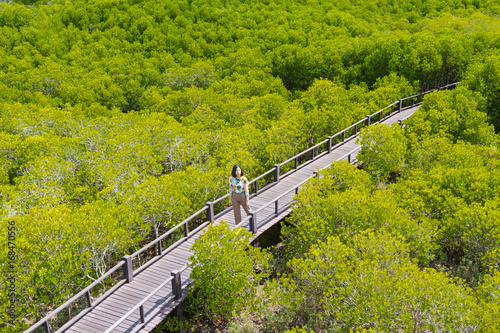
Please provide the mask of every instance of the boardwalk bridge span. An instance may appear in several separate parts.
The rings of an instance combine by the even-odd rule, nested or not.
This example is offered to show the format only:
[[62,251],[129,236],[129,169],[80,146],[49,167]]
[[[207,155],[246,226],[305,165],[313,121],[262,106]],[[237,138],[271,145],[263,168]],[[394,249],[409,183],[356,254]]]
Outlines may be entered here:
[[[30,328],[25,333],[36,332],[52,332],[51,319],[69,309],[74,309],[79,302],[83,304],[72,319],[56,330],[58,332],[149,332],[164,318],[173,311],[182,316],[182,301],[187,295],[187,288],[190,283],[190,269],[187,265],[191,247],[209,224],[224,220],[234,226],[234,218],[230,207],[215,214],[214,210],[228,199],[227,194],[204,207],[170,230],[131,255],[126,255],[123,260],[94,282]],[[360,128],[378,122],[385,124],[400,123],[414,113],[418,108],[424,96],[432,90],[401,99],[355,123],[345,129],[282,163],[276,165],[270,170],[254,179],[250,183],[252,191],[251,200],[253,211],[240,225],[253,233],[251,240],[255,242],[261,234],[292,211],[290,206],[294,196],[302,185],[317,171],[327,167],[334,161],[345,160],[355,164],[357,153],[361,147],[354,142]],[[120,281],[95,300],[92,296],[92,290],[99,286],[105,279],[110,279],[113,275],[124,274]],[[166,248],[162,247],[168,237],[179,232],[183,233],[182,238]],[[189,231],[189,224],[201,216],[207,220],[193,230]],[[147,262],[136,263],[144,253],[154,253]],[[455,83],[438,89],[449,89],[455,87]]]

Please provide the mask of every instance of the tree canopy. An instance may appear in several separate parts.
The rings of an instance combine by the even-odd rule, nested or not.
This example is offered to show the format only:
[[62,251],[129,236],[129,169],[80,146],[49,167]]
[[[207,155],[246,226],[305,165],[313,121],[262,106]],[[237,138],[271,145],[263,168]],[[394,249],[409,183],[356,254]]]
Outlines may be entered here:
[[[367,181],[363,190],[325,183],[310,185],[311,197],[326,209],[320,219],[333,224],[330,213],[347,223],[345,206],[330,207],[313,193],[312,187],[325,187],[328,197],[348,201],[348,193],[357,196],[359,207],[368,220],[357,222],[359,228],[401,233],[410,245],[409,254],[423,263],[438,255],[454,256],[456,245],[483,265],[495,263],[495,239],[477,243],[478,233],[460,229],[455,221],[463,220],[485,231],[491,226],[483,220],[468,220],[471,204],[496,207],[495,181],[486,186],[483,182],[486,177],[494,177],[496,149],[498,125],[498,35],[500,6],[494,1],[461,0],[361,1],[294,1],[74,0],[21,0],[0,3],[0,214],[2,235],[8,236],[8,228],[15,224],[17,287],[16,313],[23,319],[5,329],[13,332],[27,327],[115,264],[117,260],[225,192],[229,168],[238,162],[250,178],[399,98],[461,80],[460,90],[432,94],[405,130],[406,147],[399,142],[400,131],[366,130],[365,139],[375,144],[364,152],[370,176],[346,170],[346,182]],[[399,175],[421,192],[396,184],[383,194],[369,195],[390,173]],[[8,248],[1,248],[0,263],[3,278],[10,264]],[[7,314],[8,294],[4,287],[0,292],[2,317]],[[404,161],[381,159],[391,155],[392,146],[405,154]],[[476,157],[485,160],[469,178]],[[381,150],[379,137],[394,145]],[[422,189],[432,180],[436,193]],[[449,147],[458,154],[450,156],[440,147]],[[404,199],[396,206],[390,204],[396,195]],[[460,200],[469,206],[453,210]],[[450,162],[445,167],[438,164],[439,159]],[[378,158],[369,152],[384,151]],[[418,226],[410,222],[420,218]],[[445,235],[454,235],[450,243]]]

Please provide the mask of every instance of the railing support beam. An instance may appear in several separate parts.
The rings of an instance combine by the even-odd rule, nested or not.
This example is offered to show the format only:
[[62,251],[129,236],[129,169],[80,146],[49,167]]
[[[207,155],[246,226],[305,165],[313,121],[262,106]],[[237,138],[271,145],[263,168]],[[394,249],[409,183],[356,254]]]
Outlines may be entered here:
[[162,255],[162,248],[161,241],[162,240],[158,241],[156,246],[157,248],[157,255],[160,256]]
[[141,323],[145,323],[144,308],[142,304],[139,308],[140,315],[140,319]]
[[206,203],[207,209],[207,220],[211,223],[213,223],[215,219],[213,202],[208,202]]
[[184,329],[182,324],[183,320],[183,314],[184,306],[184,302],[180,302],[177,306],[175,310],[175,314],[178,320],[178,322],[180,325],[179,329],[175,332],[178,333],[184,333]]
[[[175,299],[177,300],[181,299],[182,295],[181,275],[180,271],[176,270],[171,271],[171,276],[173,276],[172,282],[172,292],[174,296]],[[185,332],[181,323],[183,322],[183,311],[184,307],[183,302],[180,302],[177,306],[175,310],[175,314],[178,320],[179,325],[180,323],[179,329],[175,332],[181,333]]]
[[253,247],[258,247],[259,245],[259,238],[256,238],[252,243]]
[[86,294],[87,301],[88,307],[92,307],[92,303],[91,299],[90,290],[88,290]]
[[280,166],[279,164],[275,164],[274,166],[275,168],[273,176],[274,176],[274,182],[279,182],[280,178]]
[[124,271],[124,278],[126,279],[127,283],[129,283],[133,281],[133,276],[132,261],[132,257],[128,255],[125,255],[123,258],[124,262],[125,260]]
[[249,222],[250,226],[250,232],[252,232],[254,234],[258,233],[257,232],[257,217],[255,212],[250,212],[250,224]]
[[180,299],[181,297],[182,290],[181,289],[181,275],[179,271],[178,270],[174,270],[171,272],[171,276],[173,276],[172,282],[172,292],[176,300]]

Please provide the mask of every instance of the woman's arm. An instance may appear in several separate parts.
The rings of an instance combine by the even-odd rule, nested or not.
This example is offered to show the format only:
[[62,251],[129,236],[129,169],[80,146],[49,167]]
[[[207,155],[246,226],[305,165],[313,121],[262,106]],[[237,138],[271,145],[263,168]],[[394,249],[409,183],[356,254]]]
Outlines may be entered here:
[[230,177],[229,180],[229,205],[233,204],[232,203],[232,177]]
[[249,184],[247,179],[245,177],[244,180],[244,185],[243,187],[247,203],[247,206],[249,206],[249,188],[248,184]]

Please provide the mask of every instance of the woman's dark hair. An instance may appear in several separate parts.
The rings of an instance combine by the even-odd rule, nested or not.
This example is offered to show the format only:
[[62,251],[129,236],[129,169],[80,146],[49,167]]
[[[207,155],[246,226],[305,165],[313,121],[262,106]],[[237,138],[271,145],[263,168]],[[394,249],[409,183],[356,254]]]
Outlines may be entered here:
[[237,168],[240,168],[241,172],[241,176],[243,176],[243,170],[240,165],[236,164],[235,164],[232,169],[232,177],[235,177],[236,179],[236,172]]

